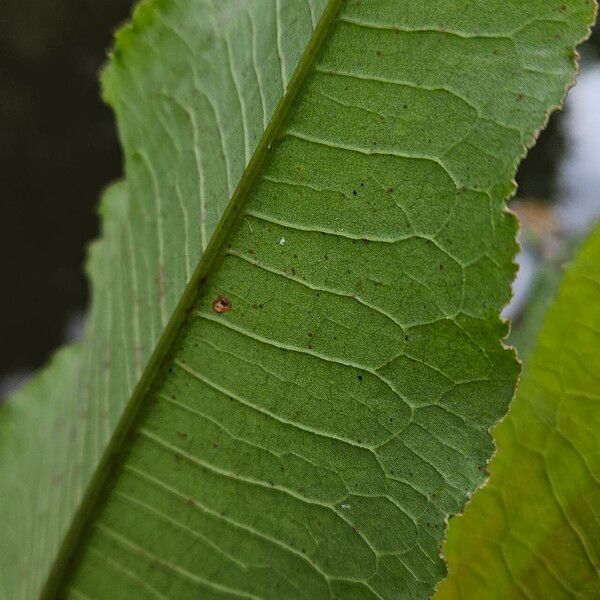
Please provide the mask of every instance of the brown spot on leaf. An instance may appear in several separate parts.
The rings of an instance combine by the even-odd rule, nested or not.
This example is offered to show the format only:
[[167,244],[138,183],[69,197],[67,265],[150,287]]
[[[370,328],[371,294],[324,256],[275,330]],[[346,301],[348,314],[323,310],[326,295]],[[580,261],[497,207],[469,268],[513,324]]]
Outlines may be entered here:
[[231,302],[226,297],[222,296],[218,296],[214,301],[212,305],[214,311],[218,313],[224,313],[231,310]]

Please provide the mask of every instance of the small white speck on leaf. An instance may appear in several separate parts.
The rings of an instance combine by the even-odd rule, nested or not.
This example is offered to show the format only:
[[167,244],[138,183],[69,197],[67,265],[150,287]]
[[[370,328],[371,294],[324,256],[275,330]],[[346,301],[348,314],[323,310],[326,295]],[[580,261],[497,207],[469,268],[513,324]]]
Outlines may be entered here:
[[284,246],[286,242],[285,238],[283,236],[279,241],[279,245],[282,246]]
[[343,504],[340,506],[344,509],[349,509],[350,507],[350,505],[348,504]]

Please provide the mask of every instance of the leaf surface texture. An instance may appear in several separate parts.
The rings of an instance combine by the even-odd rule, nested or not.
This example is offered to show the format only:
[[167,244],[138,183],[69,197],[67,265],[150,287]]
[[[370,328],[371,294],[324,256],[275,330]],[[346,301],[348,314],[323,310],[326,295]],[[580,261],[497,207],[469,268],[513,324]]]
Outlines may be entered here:
[[490,481],[484,490],[476,496],[462,517],[452,522],[446,547],[450,568],[449,576],[440,589],[439,598],[470,598],[484,588],[488,598],[596,598],[600,587],[600,407],[600,231],[597,227],[566,271],[556,301],[545,317],[545,323],[533,353],[527,360],[517,396],[506,419],[494,432],[499,452],[492,464]]
[[[506,411],[518,370],[514,355],[500,343],[507,330],[497,315],[508,299],[514,270],[515,221],[503,208],[518,161],[574,76],[573,47],[584,35],[594,7],[585,1],[435,3],[371,0],[336,2],[264,1],[184,2],[151,0],[140,5],[130,26],[118,33],[115,53],[104,76],[105,95],[116,111],[126,158],[126,181],[109,190],[103,204],[104,236],[91,253],[89,268],[95,287],[88,337],[81,347],[61,352],[52,366],[4,409],[0,475],[11,491],[0,500],[2,512],[11,516],[6,555],[19,563],[22,578],[0,571],[7,598],[35,597],[46,578],[86,489],[100,487],[101,495],[67,564],[61,554],[52,573],[65,598],[426,598],[446,571],[439,554],[448,516],[458,512],[483,481],[493,446],[489,430]],[[140,408],[123,441],[107,447],[117,424]],[[108,480],[93,475],[99,464],[107,466]]]

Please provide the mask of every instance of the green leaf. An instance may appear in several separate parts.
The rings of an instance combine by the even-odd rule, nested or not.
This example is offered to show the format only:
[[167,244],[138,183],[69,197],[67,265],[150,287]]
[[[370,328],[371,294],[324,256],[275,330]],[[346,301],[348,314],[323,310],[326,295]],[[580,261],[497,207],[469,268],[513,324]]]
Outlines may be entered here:
[[565,273],[556,301],[548,312],[537,345],[526,363],[518,394],[505,421],[494,431],[499,451],[491,466],[491,476],[487,487],[477,495],[462,517],[452,521],[446,546],[450,573],[436,597],[441,599],[477,597],[483,589],[488,598],[597,598],[600,585],[600,397],[600,228],[596,228]]
[[61,352],[46,372],[20,392],[1,412],[0,512],[9,524],[0,540],[0,590],[8,599],[47,596],[104,598],[159,597],[389,598],[429,596],[446,569],[438,553],[447,520],[485,480],[484,468],[493,450],[489,429],[507,409],[518,369],[513,353],[500,343],[508,330],[497,314],[510,296],[516,225],[504,208],[518,161],[574,76],[573,46],[585,35],[594,7],[586,0],[519,2],[479,0],[468,4],[391,1],[150,0],[139,5],[131,25],[118,32],[114,56],[103,80],[106,99],[115,107],[126,160],[126,181],[108,190],[102,205],[104,235],[92,250],[88,267],[94,287],[88,334],[81,346]]

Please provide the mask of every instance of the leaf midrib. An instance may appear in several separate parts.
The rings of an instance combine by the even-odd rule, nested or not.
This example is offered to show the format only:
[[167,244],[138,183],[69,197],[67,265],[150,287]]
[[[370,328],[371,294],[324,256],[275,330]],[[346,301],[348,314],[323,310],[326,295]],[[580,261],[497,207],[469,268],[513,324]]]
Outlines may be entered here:
[[166,325],[120,418],[89,483],[56,556],[39,599],[46,600],[54,599],[60,590],[69,567],[77,558],[75,549],[83,543],[103,498],[109,493],[116,473],[126,454],[129,435],[141,418],[143,413],[144,399],[164,373],[175,351],[174,344],[187,322],[192,305],[202,291],[209,274],[217,269],[223,257],[223,249],[230,234],[237,226],[243,214],[254,184],[260,176],[268,156],[279,135],[318,53],[330,30],[344,0],[328,0],[320,19],[300,59],[293,75],[275,109],[272,117],[261,137],[219,222],[171,317]]

